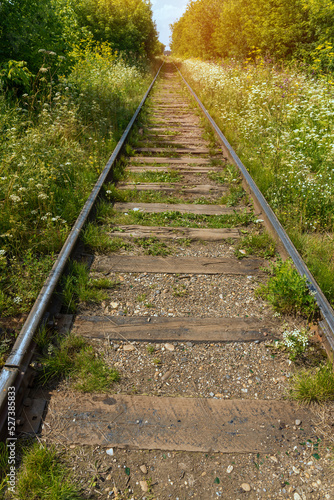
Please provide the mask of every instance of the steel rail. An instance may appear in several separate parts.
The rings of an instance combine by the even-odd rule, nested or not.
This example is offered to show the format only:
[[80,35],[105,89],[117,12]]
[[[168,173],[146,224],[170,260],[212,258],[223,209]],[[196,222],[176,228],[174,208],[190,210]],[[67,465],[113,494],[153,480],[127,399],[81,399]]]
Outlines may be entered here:
[[214,130],[227,150],[230,156],[241,172],[244,179],[248,185],[251,191],[253,196],[257,201],[268,220],[273,230],[283,245],[285,250],[292,260],[299,274],[306,277],[309,290],[314,297],[324,320],[328,326],[324,330],[324,334],[333,353],[334,351],[334,313],[333,309],[295,247],[271,208],[248,171],[239,158],[218,126],[204,106],[196,94],[184,78],[179,68],[175,65],[182,79],[209,121]]
[[10,354],[4,366],[0,375],[0,410],[6,404],[8,387],[13,386],[16,377],[22,367],[25,357],[31,346],[34,335],[46,312],[49,303],[61,276],[78,240],[81,231],[101,191],[101,189],[109,174],[113,165],[126,141],[127,137],[145,102],[157,78],[164,63],[163,62],[129,123],[98,179],[92,191],[69,234],[47,278],[44,283],[36,300],[17,338]]

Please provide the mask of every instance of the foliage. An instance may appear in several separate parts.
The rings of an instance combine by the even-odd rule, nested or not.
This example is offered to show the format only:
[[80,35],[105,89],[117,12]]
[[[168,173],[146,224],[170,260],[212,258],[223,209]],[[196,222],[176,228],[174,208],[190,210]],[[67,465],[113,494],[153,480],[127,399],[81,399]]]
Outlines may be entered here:
[[91,346],[89,346],[86,340],[71,334],[69,336],[60,340],[58,348],[50,344],[48,355],[41,358],[42,368],[40,379],[45,383],[53,379],[59,379],[65,377],[71,377],[75,389],[84,392],[106,392],[114,382],[118,381],[120,377],[118,371],[108,367],[102,358],[97,357]]
[[249,213],[235,213],[231,215],[212,215],[210,216],[184,213],[169,211],[158,213],[147,213],[131,210],[127,213],[112,212],[108,215],[111,217],[110,222],[116,225],[125,225],[136,224],[151,226],[187,227],[191,227],[196,228],[200,227],[215,228],[222,228],[240,226],[246,226],[252,222],[255,217]]
[[236,245],[236,255],[240,258],[240,254],[239,250],[243,249],[246,255],[255,255],[266,258],[272,258],[275,254],[275,249],[276,245],[275,242],[267,232],[263,232],[258,234],[254,233],[247,235]]
[[144,253],[147,255],[153,255],[155,256],[160,255],[165,256],[169,254],[170,254],[170,250],[164,242],[159,241],[159,239],[155,237],[148,237],[144,238],[134,238],[134,242],[138,245],[144,248]]
[[260,285],[257,291],[258,295],[266,299],[278,313],[295,314],[299,314],[312,319],[316,311],[316,305],[314,299],[310,294],[306,285],[306,277],[301,277],[296,270],[290,260],[284,261],[279,261],[271,266],[271,275],[267,283]]
[[290,395],[294,399],[308,403],[315,402],[321,403],[330,400],[334,400],[334,376],[332,364],[328,363],[326,365],[322,365],[316,368],[316,370],[312,369],[302,370],[298,372],[292,377]]
[[[235,57],[239,59],[247,59],[259,62],[268,57],[279,59],[301,59],[309,63],[315,62],[314,68],[324,70],[331,70],[333,63],[333,53],[326,49],[327,53],[322,53],[319,59],[317,51],[334,43],[334,33],[333,26],[334,6],[332,0],[273,0],[269,2],[265,0],[226,0],[222,3],[217,0],[194,0],[189,2],[186,11],[177,22],[172,25],[172,50],[175,55],[183,57],[199,57],[203,58],[222,57]],[[320,48],[316,49],[321,44]]]
[[288,349],[290,359],[294,361],[302,355],[306,350],[308,346],[309,342],[309,337],[306,330],[300,330],[297,329],[289,331],[288,330],[283,332],[283,345]]
[[117,251],[121,248],[127,248],[129,245],[120,238],[110,237],[103,228],[92,223],[88,223],[84,230],[82,234],[82,239],[85,245],[94,250],[101,252],[113,252]]
[[63,290],[62,293],[64,304],[70,312],[75,312],[80,301],[85,302],[98,303],[107,298],[107,293],[103,290],[115,287],[118,284],[110,280],[90,280],[89,273],[86,264],[75,261],[70,262],[69,271],[62,279]]
[[[53,257],[45,257],[59,251],[112,150],[127,118],[138,104],[148,84],[147,74],[139,72],[137,68],[128,67],[123,61],[116,62],[114,57],[108,67],[109,49],[103,45],[103,52],[85,50],[78,62],[84,78],[77,74],[59,84],[47,94],[42,94],[39,89],[24,96],[21,106],[11,106],[4,96],[0,96],[0,259],[1,276],[0,281],[0,309],[2,315],[15,315],[27,311],[36,297],[43,281],[53,262]],[[80,102],[80,90],[92,93],[91,107],[83,108]],[[45,53],[45,60],[56,57]],[[116,111],[115,105],[122,113],[122,120]],[[101,81],[103,85],[101,96],[98,86]],[[108,75],[104,77],[102,67]]]
[[112,48],[116,50],[125,51],[147,56],[151,56],[157,53],[161,53],[162,47],[157,38],[157,33],[155,24],[152,19],[152,14],[151,3],[144,0],[79,0],[72,3],[74,9],[80,26],[85,27],[92,33],[95,40],[99,42],[108,42]]
[[253,178],[297,247],[329,300],[334,303],[333,257],[334,199],[333,112],[333,88],[331,78],[316,79],[294,68],[278,67],[271,64],[241,64],[230,61],[221,65],[191,60],[182,63],[182,72],[194,87],[251,174]]
[[54,500],[79,500],[84,497],[80,495],[78,487],[71,481],[66,464],[61,460],[59,455],[54,447],[49,448],[39,442],[35,442],[32,446],[24,450],[21,469],[19,473],[16,488],[17,498],[24,499],[28,498],[32,500],[46,500],[51,498]]

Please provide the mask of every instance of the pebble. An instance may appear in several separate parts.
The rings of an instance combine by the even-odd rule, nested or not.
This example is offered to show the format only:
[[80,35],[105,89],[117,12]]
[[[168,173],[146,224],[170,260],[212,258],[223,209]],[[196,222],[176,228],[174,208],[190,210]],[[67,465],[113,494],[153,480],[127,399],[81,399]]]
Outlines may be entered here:
[[227,468],[226,472],[229,474],[233,471],[233,466],[231,465],[230,464]]
[[295,491],[293,499],[296,500],[302,500],[301,496],[296,492]]
[[111,449],[107,449],[106,452],[109,456],[113,456],[114,452],[113,448],[109,448]]
[[250,485],[247,483],[243,483],[241,486],[241,487],[245,492],[249,492],[251,489]]
[[140,469],[143,474],[147,474],[148,470],[147,472],[147,467],[145,465],[141,465],[140,468]]
[[297,419],[295,422],[296,427],[297,426],[301,425],[302,422],[300,422],[302,421]]
[[140,481],[140,486],[143,492],[148,492],[148,485],[146,481]]
[[172,375],[172,371],[168,370],[161,378],[162,382],[163,381],[169,380],[167,379]]
[[133,351],[135,349],[133,345],[129,344],[128,344],[124,346],[123,345],[123,350],[126,351]]
[[167,350],[170,351],[174,351],[175,349],[174,345],[167,343],[164,345]]
[[117,309],[119,305],[119,303],[115,302],[110,302],[110,307],[114,308],[112,309]]

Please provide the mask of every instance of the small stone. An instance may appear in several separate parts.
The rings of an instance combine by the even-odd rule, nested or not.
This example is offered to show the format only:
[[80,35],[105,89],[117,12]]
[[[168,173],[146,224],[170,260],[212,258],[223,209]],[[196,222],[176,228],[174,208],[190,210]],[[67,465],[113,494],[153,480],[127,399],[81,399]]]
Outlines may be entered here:
[[301,496],[296,492],[295,491],[293,499],[296,500],[302,500]]
[[146,481],[140,481],[139,484],[140,482],[140,486],[143,492],[148,492],[148,485]]
[[297,426],[301,425],[302,421],[301,423],[301,420],[297,419],[296,421],[295,419],[295,425]]
[[141,465],[140,468],[140,469],[143,474],[147,474],[148,471],[146,466],[145,465]]
[[191,348],[191,346],[192,348],[194,344],[191,342],[186,342],[186,345]]
[[162,381],[164,381],[168,380],[172,373],[172,371],[168,370],[161,378]]
[[273,462],[278,463],[278,459],[274,456],[270,456],[270,458]]
[[129,344],[128,344],[124,346],[123,345],[123,350],[126,351],[133,351],[135,349],[133,345]]
[[119,305],[119,303],[115,302],[110,302],[110,307],[114,309],[117,309]]
[[174,345],[167,343],[164,345],[167,350],[170,351],[174,351],[175,349]]
[[241,249],[240,248],[239,252],[244,255],[246,255],[246,251]]
[[110,474],[109,473],[106,477],[106,481],[110,481],[112,479],[112,475]]
[[203,478],[206,474],[206,473],[205,470],[201,475]]
[[109,456],[113,456],[114,453],[113,448],[109,448],[111,449],[107,449],[106,452]]
[[230,464],[227,468],[226,472],[229,474],[233,471],[233,466],[231,465]]
[[247,483],[243,483],[241,486],[241,487],[245,492],[249,492],[251,489],[250,485]]

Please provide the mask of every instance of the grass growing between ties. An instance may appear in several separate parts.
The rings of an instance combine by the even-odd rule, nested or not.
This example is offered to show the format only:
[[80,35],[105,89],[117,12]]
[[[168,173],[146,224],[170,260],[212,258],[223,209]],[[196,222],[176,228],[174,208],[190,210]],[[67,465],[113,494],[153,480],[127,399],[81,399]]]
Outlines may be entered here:
[[160,241],[158,238],[154,237],[148,237],[146,238],[134,238],[134,240],[135,244],[144,248],[144,254],[148,255],[159,256],[157,255],[164,256],[165,256],[171,253],[171,251],[165,243]]
[[120,376],[117,370],[109,368],[104,361],[104,360],[97,356],[92,347],[81,337],[70,334],[67,338],[61,339],[57,347],[50,345],[48,354],[41,359],[42,369],[40,375],[40,379],[44,384],[52,380],[58,380],[64,378],[70,378],[72,385],[74,389],[83,392],[105,392],[109,390],[113,383],[119,381]]
[[191,214],[168,211],[160,213],[142,213],[144,212],[130,210],[128,213],[111,212],[109,222],[116,225],[121,225],[138,224],[150,226],[188,227],[195,228],[201,227],[214,228],[228,228],[240,226],[248,226],[253,222],[254,216],[249,213],[238,213],[222,215],[205,215]]
[[286,262],[281,261],[271,266],[270,275],[267,283],[261,285],[257,291],[257,295],[268,301],[273,307],[275,311],[281,313],[305,316],[309,319],[313,318],[317,311],[317,307],[314,298],[310,293],[306,285],[306,278],[300,276],[294,267],[291,260],[284,261]]
[[244,254],[239,252],[242,250],[246,253],[244,255],[254,255],[265,258],[272,258],[275,254],[276,243],[266,231],[262,233],[252,233],[244,237],[237,243],[235,252],[237,257],[241,258]]
[[79,302],[98,303],[109,297],[105,290],[115,288],[118,284],[118,283],[108,279],[102,279],[92,280],[89,276],[89,272],[86,264],[74,261],[70,263],[69,273],[62,278],[62,294],[64,306],[66,307],[69,312],[76,312]]
[[88,223],[82,234],[82,239],[85,245],[89,248],[96,251],[101,252],[115,252],[122,248],[128,248],[131,246],[120,238],[114,237],[109,236],[104,228],[96,225],[92,223]]
[[60,455],[53,446],[49,448],[38,442],[37,442],[23,450],[22,462],[18,473],[15,496],[8,493],[5,497],[7,499],[16,498],[22,500],[29,498],[29,500],[83,500],[84,497],[80,494],[80,489],[73,482],[69,473],[69,466],[65,463]]

